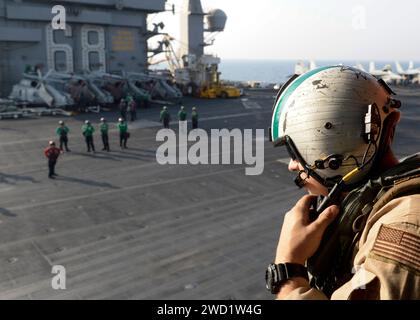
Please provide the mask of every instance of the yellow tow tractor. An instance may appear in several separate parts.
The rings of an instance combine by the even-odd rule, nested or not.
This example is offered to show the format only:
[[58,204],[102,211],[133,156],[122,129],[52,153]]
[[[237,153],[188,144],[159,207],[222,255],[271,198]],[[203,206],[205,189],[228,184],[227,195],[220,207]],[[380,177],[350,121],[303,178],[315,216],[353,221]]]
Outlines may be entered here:
[[217,64],[212,64],[206,68],[208,75],[207,73],[208,78],[204,83],[199,90],[198,95],[201,98],[208,98],[212,99],[217,98],[221,98],[225,99],[230,98],[236,98],[241,97],[242,93],[240,89],[234,86],[225,84],[224,82],[220,80],[220,73],[217,68]]
[[215,85],[207,86],[203,86],[199,92],[199,97],[202,98],[214,99],[215,98],[224,98],[222,99],[231,98],[237,98],[241,96],[241,90],[233,86],[229,86],[221,84],[213,84]]
[[237,98],[241,96],[241,90],[233,86],[230,86],[221,84],[213,87],[213,88],[216,92],[216,96],[222,98]]
[[201,98],[209,99],[213,99],[217,98],[216,90],[213,89],[213,88],[205,86],[204,86],[199,90],[198,95],[198,97]]

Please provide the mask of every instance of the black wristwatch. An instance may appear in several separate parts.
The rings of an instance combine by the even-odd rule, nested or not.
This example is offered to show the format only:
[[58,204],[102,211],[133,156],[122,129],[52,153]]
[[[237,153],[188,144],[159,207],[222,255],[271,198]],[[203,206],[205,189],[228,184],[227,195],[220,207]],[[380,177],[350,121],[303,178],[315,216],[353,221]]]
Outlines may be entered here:
[[290,263],[285,263],[277,264],[271,263],[268,267],[266,271],[266,288],[273,294],[277,294],[279,291],[282,284],[287,280],[294,277],[303,277],[309,281],[308,274],[306,267],[300,264]]

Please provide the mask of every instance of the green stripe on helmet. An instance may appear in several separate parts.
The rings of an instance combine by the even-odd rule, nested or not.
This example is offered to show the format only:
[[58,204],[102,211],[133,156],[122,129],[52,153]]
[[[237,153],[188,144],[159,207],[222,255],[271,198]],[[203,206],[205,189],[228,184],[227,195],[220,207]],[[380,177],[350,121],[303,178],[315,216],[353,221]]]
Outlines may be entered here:
[[274,110],[273,115],[271,128],[272,132],[272,139],[274,143],[279,137],[279,122],[281,111],[286,102],[293,92],[307,79],[313,75],[318,73],[327,69],[333,68],[338,66],[328,66],[324,67],[320,67],[303,74],[294,80],[279,98]]

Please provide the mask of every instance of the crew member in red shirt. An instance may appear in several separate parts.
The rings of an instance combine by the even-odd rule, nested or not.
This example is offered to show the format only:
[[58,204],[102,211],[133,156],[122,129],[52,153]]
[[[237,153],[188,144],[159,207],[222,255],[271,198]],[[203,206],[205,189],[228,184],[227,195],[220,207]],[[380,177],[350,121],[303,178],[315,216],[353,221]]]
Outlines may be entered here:
[[55,168],[57,161],[57,160],[61,153],[61,149],[57,148],[54,141],[50,141],[49,143],[49,147],[44,150],[44,155],[48,158],[49,176],[50,179],[54,179],[57,175],[55,172]]

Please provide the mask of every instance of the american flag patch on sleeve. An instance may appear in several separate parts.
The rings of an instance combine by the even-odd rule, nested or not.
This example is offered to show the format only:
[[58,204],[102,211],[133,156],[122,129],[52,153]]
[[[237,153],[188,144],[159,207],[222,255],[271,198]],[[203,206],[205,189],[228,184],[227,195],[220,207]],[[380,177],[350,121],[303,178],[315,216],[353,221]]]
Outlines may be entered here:
[[372,253],[394,261],[400,264],[405,265],[418,271],[420,271],[420,236],[401,230],[382,225],[380,229],[372,250]]

